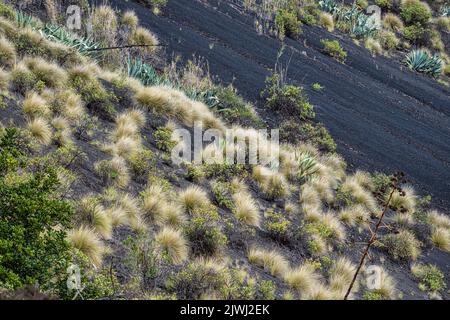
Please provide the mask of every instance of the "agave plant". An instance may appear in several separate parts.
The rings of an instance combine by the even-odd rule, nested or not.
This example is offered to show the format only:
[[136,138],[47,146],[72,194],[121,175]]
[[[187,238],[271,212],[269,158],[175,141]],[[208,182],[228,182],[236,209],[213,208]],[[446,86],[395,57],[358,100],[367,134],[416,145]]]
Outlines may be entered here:
[[82,54],[90,56],[95,58],[102,54],[97,50],[101,47],[99,44],[91,40],[90,38],[78,37],[69,32],[63,28],[48,24],[41,30],[41,34],[49,40],[61,43],[65,45],[73,48]]
[[127,61],[127,72],[129,76],[137,79],[144,85],[152,85],[169,84],[167,79],[159,76],[156,71],[153,67],[139,60],[134,60],[129,58]]
[[34,29],[37,29],[39,26],[40,21],[36,20],[33,16],[27,14],[22,11],[18,10],[20,11],[17,11],[15,17],[17,25],[22,28],[26,27],[30,27]]
[[433,77],[436,77],[440,75],[442,71],[442,62],[441,58],[437,55],[433,55],[429,54],[426,50],[414,50],[407,54],[405,61],[408,67],[412,70],[430,75]]
[[318,169],[316,165],[317,163],[314,157],[307,152],[303,152],[297,155],[296,156],[297,160],[299,169],[297,173],[297,177],[300,179],[307,179],[317,172]]
[[441,9],[441,16],[446,17],[450,17],[450,6],[446,4],[444,4]]
[[320,0],[318,4],[319,4],[319,8],[324,11],[330,13],[335,13],[335,12],[338,7],[338,6],[334,0]]

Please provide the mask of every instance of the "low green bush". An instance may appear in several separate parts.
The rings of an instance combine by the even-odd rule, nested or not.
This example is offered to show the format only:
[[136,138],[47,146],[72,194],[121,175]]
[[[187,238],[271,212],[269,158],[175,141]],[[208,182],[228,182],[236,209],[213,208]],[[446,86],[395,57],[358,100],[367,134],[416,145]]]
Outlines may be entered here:
[[400,14],[403,19],[407,25],[418,24],[422,25],[426,25],[430,20],[432,16],[428,4],[418,1],[404,1],[400,7]]
[[297,16],[294,12],[282,9],[278,11],[277,16],[276,14],[275,22],[279,32],[279,35],[282,37],[286,36],[287,37],[295,39],[301,34],[301,30],[300,26],[301,22],[298,20]]
[[310,119],[315,117],[314,109],[312,105],[311,105],[307,96],[304,92],[303,88],[293,85],[283,84],[278,73],[275,73],[266,79],[266,87],[262,94],[265,99],[265,102],[268,107],[273,110],[279,111],[290,116],[293,116],[302,120]]
[[270,209],[265,212],[265,218],[264,225],[266,229],[270,236],[276,240],[284,242],[288,241],[291,237],[291,222],[287,219],[280,213],[276,212],[272,209]]
[[[2,217],[0,221],[0,286],[9,289],[15,289],[27,285],[33,285],[37,284],[45,291],[53,291],[57,282],[63,280],[70,258],[69,251],[70,247],[66,240],[65,228],[69,226],[72,210],[68,202],[61,200],[55,194],[59,185],[56,168],[43,166],[38,168],[34,172],[22,173],[22,177],[9,184],[5,174],[0,175],[0,210]],[[9,172],[21,168],[25,172],[27,164],[27,156],[17,130],[13,128],[8,128],[0,139],[0,167],[3,172]]]
[[322,39],[321,42],[322,43],[324,47],[323,51],[329,55],[339,61],[344,62],[347,56],[347,52],[341,47],[340,43],[336,40],[332,40]]
[[185,233],[187,238],[191,243],[191,248],[194,255],[210,256],[215,254],[221,250],[227,243],[227,238],[220,228],[217,224],[218,214],[214,207],[207,207],[201,209],[195,213],[193,218],[189,222],[185,228]]

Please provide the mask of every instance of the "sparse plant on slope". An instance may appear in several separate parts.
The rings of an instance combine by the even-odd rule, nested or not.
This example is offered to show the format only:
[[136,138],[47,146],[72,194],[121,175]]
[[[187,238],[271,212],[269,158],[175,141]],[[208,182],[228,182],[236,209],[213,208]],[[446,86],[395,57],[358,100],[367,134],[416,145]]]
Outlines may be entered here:
[[297,15],[293,12],[287,10],[281,9],[277,14],[275,20],[276,25],[278,29],[279,36],[282,38],[285,36],[296,39],[300,35],[301,31],[300,26],[301,22],[298,20]]
[[275,276],[282,277],[286,274],[287,270],[288,272],[289,265],[285,258],[281,255],[275,250],[270,250],[272,251],[261,249],[255,248],[251,248],[248,253],[248,259],[250,263],[255,264],[263,268]]
[[0,198],[0,210],[2,217],[0,221],[0,254],[1,258],[0,271],[0,286],[10,289],[37,284],[43,289],[51,292],[52,288],[64,273],[69,261],[69,244],[65,241],[66,231],[72,214],[72,210],[68,202],[59,199],[54,195],[58,187],[58,180],[55,168],[51,167],[43,167],[35,172],[29,173],[25,179],[19,179],[12,184],[7,181],[5,172],[15,171],[19,168],[24,171],[28,170],[27,144],[23,141],[16,129],[8,128],[0,136]]
[[431,56],[431,54],[425,50],[421,49],[417,50],[414,50],[407,54],[405,61],[408,67],[412,70],[430,75],[433,77],[436,77],[440,75],[442,71],[442,67],[443,63],[440,57],[436,55]]
[[381,241],[383,245],[386,249],[389,254],[395,259],[409,259],[416,260],[420,253],[420,243],[410,231],[405,230],[401,230],[396,234],[390,234],[384,237]]
[[188,253],[188,247],[186,241],[180,231],[175,230],[171,228],[165,227],[155,236],[155,241],[157,245],[161,248],[163,256],[166,255],[171,263],[176,264],[180,264],[187,259]]
[[322,39],[321,42],[324,46],[324,52],[339,61],[344,62],[347,56],[347,54],[343,49],[340,44],[337,40],[330,40]]
[[436,292],[441,291],[446,288],[445,277],[441,271],[437,266],[433,265],[414,264],[411,268],[413,274],[419,281],[419,288],[425,291]]
[[303,88],[293,85],[284,84],[280,74],[276,73],[266,79],[266,87],[262,94],[266,101],[266,105],[271,109],[297,117],[303,120],[314,118],[315,114],[313,108],[303,90]]

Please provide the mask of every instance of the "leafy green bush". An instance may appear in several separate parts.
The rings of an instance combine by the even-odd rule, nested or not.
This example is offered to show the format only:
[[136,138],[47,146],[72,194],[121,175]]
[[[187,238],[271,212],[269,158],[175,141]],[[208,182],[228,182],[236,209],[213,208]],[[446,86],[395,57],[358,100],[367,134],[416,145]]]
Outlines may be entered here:
[[388,9],[392,8],[393,2],[392,0],[375,0],[375,4],[384,9]]
[[291,38],[296,39],[301,33],[300,24],[302,23],[298,19],[296,14],[294,12],[282,9],[278,11],[277,16],[276,14],[275,22],[281,37],[285,36]]
[[90,107],[96,107],[92,110],[102,116],[112,120],[116,112],[112,101],[118,100],[114,94],[107,92],[103,86],[88,69],[81,69],[72,70],[69,74],[69,85],[81,96],[83,101]]
[[412,50],[406,57],[406,63],[408,67],[412,70],[430,75],[434,77],[439,76],[442,72],[442,66],[443,64],[441,59],[436,55],[431,56],[427,51],[423,50]]
[[203,294],[220,292],[226,285],[227,281],[227,274],[226,269],[216,267],[202,261],[199,262],[195,261],[189,264],[182,270],[176,274],[169,277],[166,282],[166,288],[171,292],[176,293],[179,299],[199,299]]
[[419,286],[420,287],[427,291],[438,292],[446,288],[445,278],[444,274],[440,271],[438,267],[434,265],[425,265],[417,264],[419,265],[414,265],[411,269],[414,276],[420,281]]
[[157,128],[157,129],[154,133],[154,135],[157,147],[161,150],[167,152],[171,152],[173,148],[177,145],[176,141],[172,139],[173,130],[169,127],[165,126]]
[[345,61],[345,60],[347,56],[347,52],[341,47],[340,43],[336,40],[332,40],[322,39],[321,42],[324,46],[324,52],[326,53],[337,60],[342,62]]
[[15,19],[15,13],[14,9],[10,6],[4,3],[0,3],[0,16],[4,17],[8,19],[13,20]]
[[409,26],[404,27],[403,32],[403,37],[407,40],[413,43],[419,43],[423,42],[425,37],[427,33],[425,28],[422,25],[418,24],[414,24]]
[[254,111],[251,105],[245,101],[242,97],[237,94],[235,89],[231,85],[226,87],[218,86],[213,90],[216,100],[212,109],[224,119],[227,123],[254,126],[258,127],[262,125],[262,121]]
[[431,12],[427,4],[419,1],[406,1],[401,4],[400,10],[400,14],[403,19],[407,25],[416,24],[426,25],[430,21],[431,17]]
[[311,143],[317,146],[321,150],[327,152],[335,152],[337,146],[327,129],[323,125],[319,123],[318,124],[304,123],[302,124],[292,120],[288,120],[283,122],[280,127],[280,140],[285,142],[296,143],[299,141],[306,141]]
[[131,154],[127,159],[128,162],[133,173],[136,178],[143,177],[147,176],[150,170],[154,165],[155,161],[153,152],[148,149],[143,149],[138,151]]
[[263,300],[275,300],[276,298],[276,284],[272,281],[268,280],[264,280],[260,282],[259,289],[258,298],[259,298]]
[[275,239],[283,242],[289,240],[290,236],[290,232],[291,222],[288,220],[280,213],[275,212],[273,209],[268,209],[265,214],[265,220],[264,225],[268,233]]
[[213,255],[223,248],[227,242],[227,238],[223,233],[221,229],[217,224],[218,214],[214,207],[206,207],[196,212],[185,228],[185,232],[187,237],[191,243],[192,252],[196,255]]
[[[64,275],[69,261],[69,245],[65,239],[66,235],[65,228],[69,226],[72,209],[68,203],[54,196],[59,184],[55,167],[43,167],[26,174],[19,179],[15,179],[14,183],[10,183],[2,173],[0,177],[0,286],[9,289],[19,288],[25,285],[38,283],[43,290],[54,290],[54,283]],[[26,165],[27,158],[16,129],[8,128],[0,140],[0,167],[3,172],[17,169]]]
[[281,76],[277,73],[275,73],[266,79],[266,87],[262,94],[265,99],[266,104],[270,109],[280,111],[291,116],[304,120],[316,117],[315,116],[314,110],[302,88],[294,85],[289,85],[281,83]]

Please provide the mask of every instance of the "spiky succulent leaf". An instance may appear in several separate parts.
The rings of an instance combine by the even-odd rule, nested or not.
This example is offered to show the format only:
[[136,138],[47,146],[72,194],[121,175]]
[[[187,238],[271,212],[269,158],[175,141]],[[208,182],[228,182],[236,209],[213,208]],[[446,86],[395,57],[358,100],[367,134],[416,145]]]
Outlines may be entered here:
[[430,55],[427,51],[423,50],[414,50],[407,54],[405,61],[408,67],[412,70],[430,75],[434,77],[439,76],[442,72],[442,62],[441,58],[437,55]]

